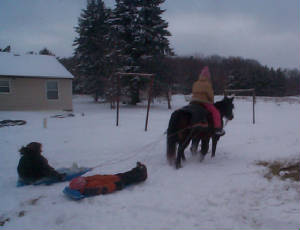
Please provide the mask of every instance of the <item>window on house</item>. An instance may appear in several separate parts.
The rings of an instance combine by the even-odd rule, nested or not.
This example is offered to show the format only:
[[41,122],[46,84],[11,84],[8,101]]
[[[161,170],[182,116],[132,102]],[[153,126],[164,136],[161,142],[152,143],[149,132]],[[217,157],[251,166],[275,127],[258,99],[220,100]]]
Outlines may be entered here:
[[56,81],[47,81],[47,99],[53,100],[58,99],[58,82]]
[[9,80],[0,80],[0,93],[9,93],[10,91],[10,84]]

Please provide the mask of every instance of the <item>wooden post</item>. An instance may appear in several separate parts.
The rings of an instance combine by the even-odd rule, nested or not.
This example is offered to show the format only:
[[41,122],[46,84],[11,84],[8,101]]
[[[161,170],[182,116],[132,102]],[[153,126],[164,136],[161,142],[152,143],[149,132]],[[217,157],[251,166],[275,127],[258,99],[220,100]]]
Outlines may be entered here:
[[47,128],[47,118],[44,118],[43,121],[43,127],[46,128]]
[[172,109],[171,104],[171,100],[172,94],[171,87],[169,87],[167,94],[168,105],[168,109]]
[[147,111],[145,125],[145,131],[147,131],[148,122],[149,114],[151,99],[152,95],[152,91],[154,79],[154,76],[152,76],[151,79],[150,88],[148,94],[148,100]]
[[139,73],[124,73],[118,72],[114,74],[117,75],[117,111],[116,122],[116,126],[120,125],[119,124],[119,107],[121,91],[120,88],[120,78],[123,76],[136,76],[149,78],[151,77],[151,84],[148,95],[148,100],[147,113],[146,118],[145,131],[147,131],[148,121],[150,106],[152,95],[152,90],[154,82],[154,76],[153,74]]
[[253,124],[255,124],[255,108],[256,98],[255,91],[253,88]]
[[116,126],[120,125],[119,124],[119,109],[120,93],[120,76],[121,75],[117,74],[117,113],[116,122]]

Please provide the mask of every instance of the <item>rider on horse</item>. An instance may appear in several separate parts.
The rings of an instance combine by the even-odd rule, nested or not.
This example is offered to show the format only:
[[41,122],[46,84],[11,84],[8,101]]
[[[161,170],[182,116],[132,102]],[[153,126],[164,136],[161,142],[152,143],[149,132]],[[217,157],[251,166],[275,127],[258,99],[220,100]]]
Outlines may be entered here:
[[208,66],[205,66],[202,70],[197,81],[193,84],[192,91],[192,95],[191,104],[200,104],[205,107],[205,109],[209,111],[211,113],[215,130],[215,134],[219,136],[224,136],[225,132],[222,127],[221,117],[219,111],[215,108],[214,103],[214,92],[212,86],[210,72]]

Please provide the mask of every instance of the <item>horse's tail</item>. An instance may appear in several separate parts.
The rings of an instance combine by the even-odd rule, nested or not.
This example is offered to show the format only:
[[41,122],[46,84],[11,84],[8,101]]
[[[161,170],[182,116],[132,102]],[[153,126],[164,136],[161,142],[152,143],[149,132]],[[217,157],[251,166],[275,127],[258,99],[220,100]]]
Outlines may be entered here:
[[179,132],[178,123],[179,119],[182,111],[178,110],[176,110],[171,114],[171,118],[170,118],[168,127],[167,132],[167,153],[166,151],[168,161],[171,163],[174,158],[175,158],[176,154],[176,148],[178,140],[178,130]]

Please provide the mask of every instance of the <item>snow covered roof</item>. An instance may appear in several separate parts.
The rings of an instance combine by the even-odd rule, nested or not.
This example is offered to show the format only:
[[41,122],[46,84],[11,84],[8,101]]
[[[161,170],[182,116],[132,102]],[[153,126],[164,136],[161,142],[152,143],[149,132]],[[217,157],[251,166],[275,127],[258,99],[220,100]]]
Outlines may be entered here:
[[61,78],[73,78],[73,75],[68,71],[65,68],[54,56],[42,55],[17,55],[10,53],[4,52],[0,52],[0,75],[9,76],[29,77]]

